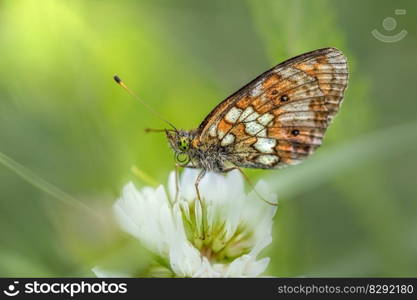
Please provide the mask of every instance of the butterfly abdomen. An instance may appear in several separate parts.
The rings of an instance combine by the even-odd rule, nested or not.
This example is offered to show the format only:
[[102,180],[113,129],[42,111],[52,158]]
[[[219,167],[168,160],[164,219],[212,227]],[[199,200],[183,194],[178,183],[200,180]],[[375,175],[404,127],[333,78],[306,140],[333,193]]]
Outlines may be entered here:
[[209,171],[220,173],[224,172],[231,167],[230,162],[231,153],[232,149],[228,149],[227,147],[223,147],[216,144],[211,143],[203,144],[195,144],[190,152],[191,157],[191,161],[193,162],[195,167],[203,169]]

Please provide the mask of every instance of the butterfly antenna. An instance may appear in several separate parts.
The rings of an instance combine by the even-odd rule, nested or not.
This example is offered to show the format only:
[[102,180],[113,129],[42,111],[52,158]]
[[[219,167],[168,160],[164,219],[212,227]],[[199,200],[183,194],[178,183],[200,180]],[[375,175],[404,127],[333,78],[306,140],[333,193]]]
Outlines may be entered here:
[[146,133],[153,132],[161,132],[172,131],[174,130],[168,129],[156,129],[150,128],[146,128],[144,129]]
[[143,105],[152,113],[161,120],[168,124],[170,126],[176,131],[177,131],[176,127],[171,123],[165,119],[155,110],[148,104],[144,101],[131,90],[127,87],[127,86],[121,79],[118,75],[114,75],[113,79],[114,79],[117,84],[118,84],[124,89],[133,97],[137,100]]

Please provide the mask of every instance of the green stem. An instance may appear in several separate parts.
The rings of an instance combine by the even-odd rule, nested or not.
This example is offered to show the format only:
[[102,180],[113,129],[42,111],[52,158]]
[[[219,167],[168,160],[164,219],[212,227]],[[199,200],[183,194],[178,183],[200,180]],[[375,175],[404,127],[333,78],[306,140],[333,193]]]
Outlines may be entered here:
[[18,175],[23,179],[35,187],[48,194],[52,196],[58,200],[66,204],[83,210],[95,216],[100,218],[100,216],[93,210],[82,202],[74,198],[63,191],[54,185],[48,182],[40,177],[30,170],[6,155],[0,152],[0,163]]

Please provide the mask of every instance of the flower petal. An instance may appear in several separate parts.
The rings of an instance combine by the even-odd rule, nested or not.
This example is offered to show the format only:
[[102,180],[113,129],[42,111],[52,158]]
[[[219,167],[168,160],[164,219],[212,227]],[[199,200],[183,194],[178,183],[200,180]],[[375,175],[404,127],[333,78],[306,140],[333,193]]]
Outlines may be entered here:
[[[272,219],[276,211],[276,207],[267,204],[259,198],[258,193],[267,200],[273,202],[277,196],[271,192],[265,182],[259,181],[255,188],[257,193],[253,191],[247,196],[244,190],[243,176],[237,170],[224,175],[208,172],[202,179],[199,186],[199,190],[204,206],[196,198],[195,182],[201,170],[185,169],[179,182],[178,199],[176,199],[177,189],[175,172],[170,173],[167,187],[169,199],[162,185],[155,189],[146,187],[138,191],[132,183],[128,183],[124,188],[121,196],[114,205],[114,212],[123,229],[137,238],[152,251],[169,260],[170,266],[176,276],[185,277],[251,277],[258,276],[264,272],[269,262],[269,258],[256,260],[259,254],[272,240]],[[197,242],[193,238],[202,236],[209,238]],[[190,241],[187,239],[186,230],[188,235],[191,229]],[[187,229],[183,226],[186,221]],[[225,256],[228,260],[223,262]],[[236,258],[229,262],[232,257]]]
[[127,278],[132,277],[126,274],[127,273],[111,270],[106,270],[96,266],[91,271],[99,278]]

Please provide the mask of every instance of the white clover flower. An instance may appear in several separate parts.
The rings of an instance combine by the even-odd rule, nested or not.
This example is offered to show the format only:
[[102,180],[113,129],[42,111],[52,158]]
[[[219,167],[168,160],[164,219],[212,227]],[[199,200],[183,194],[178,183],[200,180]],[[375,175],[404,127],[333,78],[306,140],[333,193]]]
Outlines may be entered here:
[[[277,208],[264,202],[253,191],[245,195],[242,175],[237,171],[233,171],[224,176],[219,174],[207,173],[200,183],[199,188],[203,204],[203,208],[197,198],[194,184],[199,171],[187,169],[183,172],[179,185],[178,197],[176,202],[176,194],[175,173],[171,172],[168,182],[168,194],[162,185],[155,189],[148,187],[137,190],[133,183],[129,183],[124,187],[122,195],[114,205],[115,214],[123,229],[137,238],[150,250],[166,260],[173,274],[178,277],[255,277],[261,275],[265,270],[269,262],[269,258],[256,259],[258,255],[272,240],[272,220]],[[275,202],[277,197],[270,192],[266,184],[260,181],[254,189],[268,201]]]

